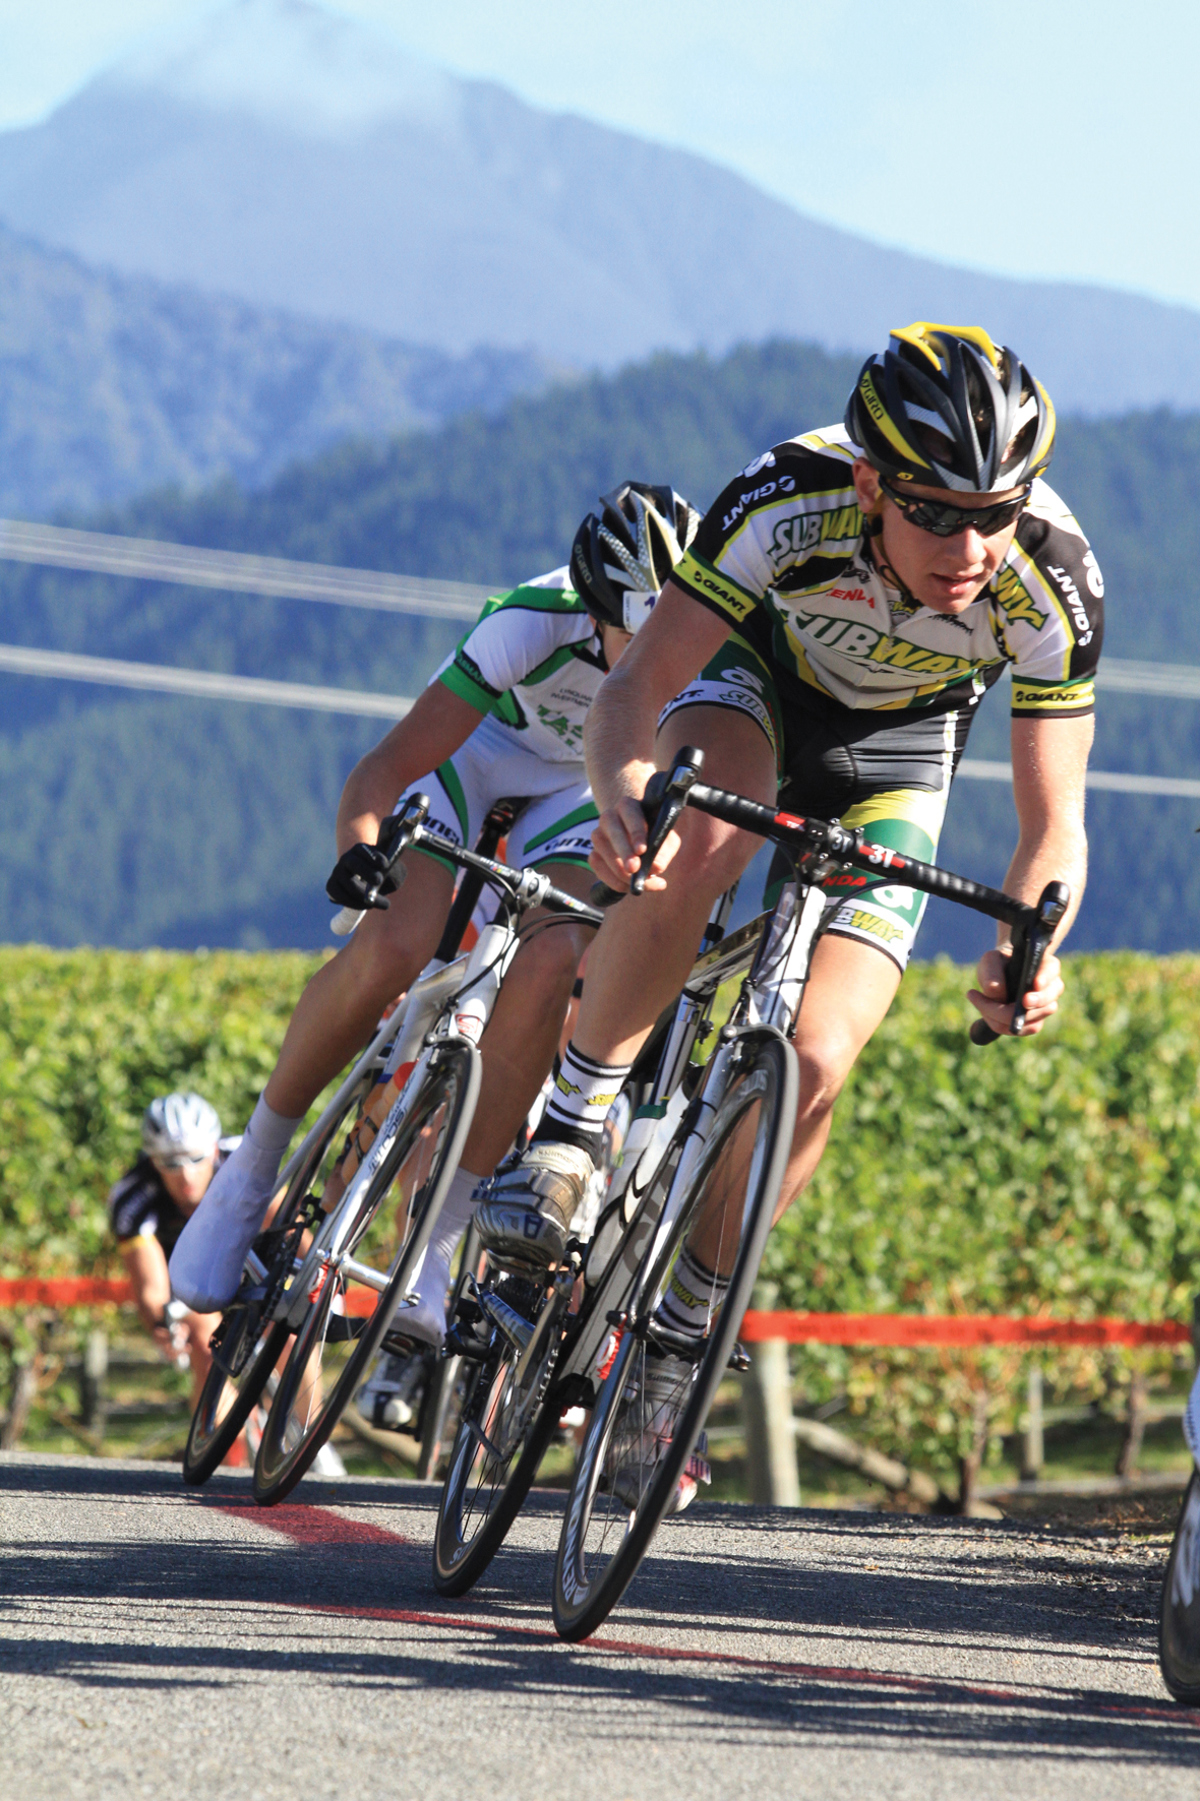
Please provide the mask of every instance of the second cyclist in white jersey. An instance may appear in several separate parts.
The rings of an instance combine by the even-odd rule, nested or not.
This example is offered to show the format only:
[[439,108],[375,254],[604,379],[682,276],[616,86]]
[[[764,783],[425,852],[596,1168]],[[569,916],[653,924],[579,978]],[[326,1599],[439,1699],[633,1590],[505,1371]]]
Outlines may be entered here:
[[[377,845],[381,824],[411,792],[428,793],[433,828],[458,844],[472,844],[490,808],[501,798],[523,803],[507,844],[510,864],[544,868],[557,886],[584,898],[593,880],[587,865],[596,813],[583,760],[583,726],[599,686],[651,611],[658,591],[693,538],[700,517],[671,489],[627,481],[605,498],[576,533],[569,564],[491,601],[408,714],[350,773],[336,819],[339,857],[327,888],[339,905],[362,908],[385,860]],[[220,1172],[181,1236],[170,1264],[174,1291],[200,1312],[220,1309],[236,1294],[247,1249],[261,1228],[286,1145],[313,1100],[359,1050],[392,997],[406,989],[435,952],[452,899],[455,870],[432,854],[415,851],[405,858],[407,878],[360,926],[344,950],[310,980],[291,1019],[279,1058],[237,1151]],[[420,1272],[419,1305],[405,1317],[408,1329],[437,1343],[444,1332],[444,1300],[451,1256],[469,1218],[471,1192],[505,1154],[551,1067],[579,961],[590,933],[583,926],[567,925],[528,936],[482,1040],[483,1086],[465,1153]]]

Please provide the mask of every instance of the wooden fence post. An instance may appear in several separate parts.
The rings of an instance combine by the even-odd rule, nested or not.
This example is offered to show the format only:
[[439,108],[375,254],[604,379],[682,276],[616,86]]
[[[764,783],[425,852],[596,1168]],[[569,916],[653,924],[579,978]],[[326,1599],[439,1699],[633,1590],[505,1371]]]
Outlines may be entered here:
[[1037,1480],[1044,1466],[1043,1373],[1039,1362],[1031,1360],[1027,1373],[1026,1416],[1023,1434],[1020,1478],[1023,1482]]
[[751,1496],[755,1503],[796,1508],[801,1502],[793,1421],[787,1342],[778,1338],[749,1346],[751,1363],[742,1387]]
[[80,1372],[80,1418],[83,1425],[96,1431],[99,1436],[103,1435],[106,1409],[104,1386],[108,1368],[108,1341],[106,1332],[101,1328],[89,1332],[85,1343]]

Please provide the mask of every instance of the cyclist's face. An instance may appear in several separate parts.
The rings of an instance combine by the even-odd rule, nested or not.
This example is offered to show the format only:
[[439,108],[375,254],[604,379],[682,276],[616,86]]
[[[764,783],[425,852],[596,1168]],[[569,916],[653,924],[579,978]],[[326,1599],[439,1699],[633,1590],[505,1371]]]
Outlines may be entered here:
[[[949,537],[940,537],[912,523],[901,508],[880,490],[877,473],[864,459],[854,463],[854,481],[860,505],[865,512],[875,512],[882,501],[882,533],[874,542],[876,559],[886,564],[912,596],[933,611],[953,615],[969,607],[995,575],[1010,546],[1017,527],[1017,520],[987,536],[969,526]],[[1019,489],[998,493],[964,493],[905,483],[913,499],[932,500],[963,507],[991,507],[1018,495]]]
[[632,634],[605,622],[602,626],[602,641],[605,659],[611,672],[622,655],[632,641]]
[[172,1200],[184,1210],[189,1211],[197,1206],[207,1190],[215,1170],[215,1152],[207,1157],[174,1165],[167,1165],[155,1159],[155,1165]]

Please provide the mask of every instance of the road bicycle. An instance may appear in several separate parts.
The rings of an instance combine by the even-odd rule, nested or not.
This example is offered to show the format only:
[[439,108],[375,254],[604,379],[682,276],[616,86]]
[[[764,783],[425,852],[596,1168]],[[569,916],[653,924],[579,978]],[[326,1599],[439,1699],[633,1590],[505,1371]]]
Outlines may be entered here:
[[409,991],[403,1019],[381,1069],[399,1091],[361,1164],[331,1212],[313,1219],[311,1241],[284,1284],[272,1317],[295,1341],[283,1369],[254,1464],[255,1499],[269,1505],[284,1498],[305,1473],[381,1349],[407,1355],[415,1344],[404,1332],[404,1310],[415,1302],[409,1291],[463,1150],[477,1104],[481,1077],[479,1042],[520,945],[520,922],[535,907],[548,913],[534,931],[571,919],[597,926],[602,916],[533,869],[519,871],[456,845],[424,825],[428,801],[417,795],[398,818],[380,886],[409,848],[422,847],[481,877],[498,895],[498,909],[470,952],[420,976]]
[[[461,1593],[485,1568],[514,1518],[563,1407],[578,1405],[590,1410],[564,1514],[554,1574],[554,1619],[561,1636],[575,1641],[592,1633],[623,1594],[702,1445],[704,1422],[725,1370],[745,1363],[736,1339],[772,1223],[791,1145],[800,1087],[792,1036],[816,943],[834,915],[822,885],[837,873],[850,883],[885,874],[905,886],[950,899],[1010,925],[1013,947],[1007,970],[1011,999],[1027,993],[1070,899],[1064,883],[1048,883],[1036,907],[893,851],[837,824],[793,815],[699,783],[702,753],[688,750],[648,788],[644,806],[651,826],[644,870],[688,804],[775,843],[786,873],[768,910],[739,930],[725,934],[730,896],[718,904],[701,953],[663,1030],[653,1076],[640,1073],[628,1137],[592,1239],[569,1244],[564,1264],[541,1284],[499,1270],[468,1295],[455,1336],[476,1335],[479,1380],[467,1401],[445,1483],[434,1547],[434,1583],[443,1594]],[[656,1316],[687,1243],[726,1288],[694,1336],[673,1334]],[[980,1019],[970,1030],[978,1045],[997,1037]]]
[[[478,1038],[516,948],[516,923],[533,905],[596,922],[599,916],[531,872],[518,872],[492,860],[518,805],[504,800],[491,810],[473,853],[441,839],[423,824],[428,804],[420,795],[387,828],[388,874],[396,869],[405,850],[420,842],[465,870],[436,954],[394,1014],[382,1023],[283,1169],[269,1224],[251,1248],[239,1293],[225,1310],[211,1341],[212,1365],[194,1414],[184,1460],[184,1480],[196,1484],[206,1481],[238,1439],[305,1316],[297,1285],[317,1240],[327,1242],[333,1221],[320,1204],[325,1181],[341,1155],[346,1133],[376,1082],[410,1062],[426,1088],[419,1109],[412,1075],[384,1124],[395,1129],[403,1101],[406,1143],[386,1165],[395,1182],[402,1174],[428,1211],[430,1173],[451,1177],[457,1159],[445,1162],[465,1137],[478,1089],[477,1059],[468,1059],[442,1017],[465,995],[463,1025]],[[297,1434],[307,1455],[286,1460],[272,1450],[272,1470],[292,1487],[328,1435],[354,1386],[342,1382],[336,1411],[323,1407],[321,1377],[328,1347],[363,1349],[380,1322],[378,1305],[347,1313],[344,1290],[351,1276],[339,1273],[326,1302],[325,1330],[310,1335],[308,1380],[289,1386],[291,1407],[303,1396],[306,1427],[320,1414],[323,1431],[309,1443],[307,1430]],[[432,1476],[447,1437],[447,1418],[455,1390],[457,1368],[433,1356],[423,1413],[419,1475]],[[501,893],[500,913],[468,956],[456,955],[485,882]],[[441,1130],[433,1148],[428,1139],[440,1119],[435,1095],[456,1112],[453,1141]],[[362,915],[343,908],[332,923],[341,936],[352,929]],[[423,1056],[426,1034],[441,1030],[438,1062]],[[370,1355],[353,1356],[356,1377],[369,1367]],[[372,1219],[363,1211],[356,1242],[360,1244]],[[414,1146],[420,1145],[427,1164],[421,1174]],[[351,1194],[347,1189],[335,1216],[340,1218]]]

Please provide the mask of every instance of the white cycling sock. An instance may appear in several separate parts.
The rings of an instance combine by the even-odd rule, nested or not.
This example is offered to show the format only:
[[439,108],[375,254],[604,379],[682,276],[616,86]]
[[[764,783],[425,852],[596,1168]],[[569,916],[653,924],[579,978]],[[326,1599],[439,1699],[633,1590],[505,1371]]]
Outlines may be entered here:
[[655,1318],[669,1330],[688,1337],[700,1337],[704,1335],[711,1320],[723,1303],[729,1284],[729,1278],[708,1270],[685,1244],[678,1258],[666,1292],[655,1313]]
[[435,1344],[443,1342],[446,1326],[446,1304],[451,1261],[472,1217],[474,1190],[484,1178],[460,1166],[453,1178],[444,1204],[428,1243],[409,1286],[409,1295],[415,1304],[400,1307],[395,1318],[396,1329]]
[[173,1292],[197,1313],[222,1309],[237,1292],[247,1251],[261,1228],[266,1207],[273,1194],[282,1155],[299,1121],[279,1115],[260,1097],[240,1144],[216,1173],[200,1205],[184,1227],[170,1259],[169,1271]]

